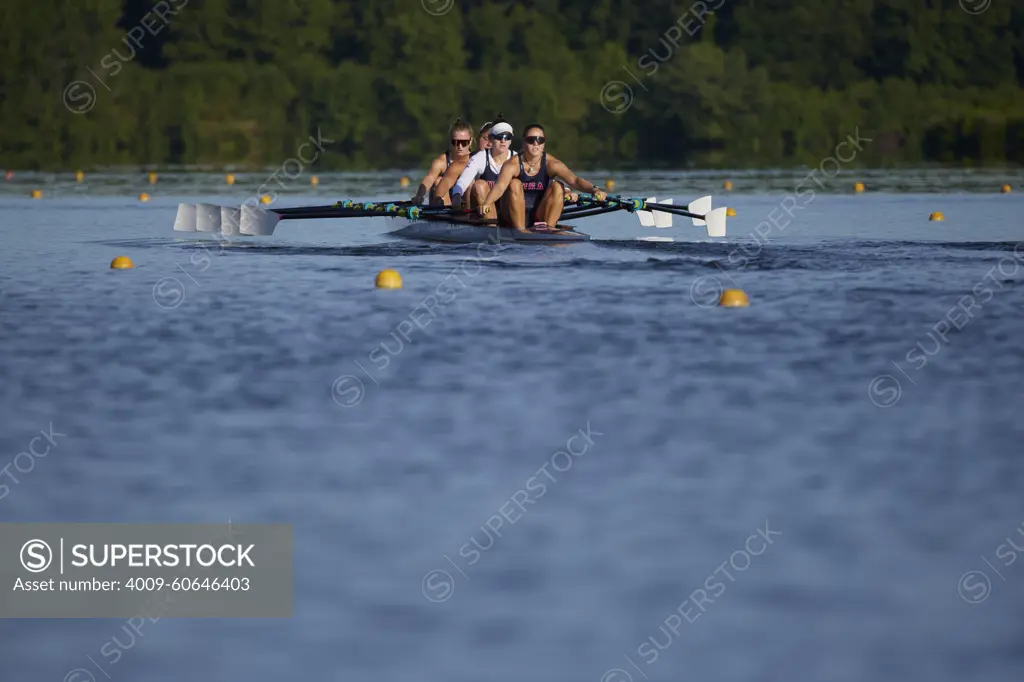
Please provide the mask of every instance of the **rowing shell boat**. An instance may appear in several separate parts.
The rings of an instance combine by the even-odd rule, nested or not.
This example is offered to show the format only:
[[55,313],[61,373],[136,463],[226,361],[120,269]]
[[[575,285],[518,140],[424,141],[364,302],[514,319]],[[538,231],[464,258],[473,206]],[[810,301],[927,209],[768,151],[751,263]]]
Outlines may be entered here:
[[[414,222],[390,234],[396,237],[455,243],[513,242],[534,243],[568,243],[590,241],[590,236],[576,230],[570,225],[560,224],[557,230],[515,230],[473,217],[468,212],[447,207],[419,207],[406,202],[362,203],[347,200],[324,206],[264,209],[249,205],[238,208],[224,207],[211,204],[179,204],[174,231],[219,233],[230,236],[271,236],[280,220],[375,217],[404,218]],[[564,220],[574,220],[624,210],[636,215],[642,227],[671,228],[673,215],[691,218],[695,226],[705,227],[709,237],[724,237],[726,233],[726,208],[712,209],[712,198],[708,196],[697,199],[686,206],[676,206],[671,199],[658,203],[656,197],[647,199],[611,197],[598,200],[591,195],[581,194],[578,200],[567,205],[562,214]],[[671,237],[639,237],[648,241],[672,241]]]
[[471,224],[460,222],[434,221],[417,221],[388,234],[398,237],[431,241],[461,243],[481,243],[489,241],[493,243],[516,242],[557,243],[568,243],[586,241],[592,239],[589,235],[575,231],[571,226],[559,225],[559,231],[521,231],[510,228]]

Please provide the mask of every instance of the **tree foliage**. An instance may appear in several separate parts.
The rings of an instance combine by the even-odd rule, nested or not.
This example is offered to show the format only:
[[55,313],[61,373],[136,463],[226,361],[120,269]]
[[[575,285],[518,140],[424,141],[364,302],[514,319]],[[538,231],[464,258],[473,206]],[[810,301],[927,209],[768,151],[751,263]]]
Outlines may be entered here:
[[[958,163],[1024,162],[1024,4],[995,0],[979,15],[964,10],[984,6],[982,0],[729,0],[699,2],[606,0],[140,0],[13,0],[0,7],[0,166],[62,168],[117,164],[269,165],[294,155],[296,146],[317,129],[334,141],[320,163],[332,168],[361,169],[417,165],[444,148],[450,121],[458,115],[478,125],[501,111],[520,129],[528,122],[543,122],[558,156],[583,165],[732,166],[814,163],[855,129],[876,140],[858,160],[873,165],[931,161]],[[623,99],[601,98],[613,80]],[[715,14],[694,18],[718,4]]]

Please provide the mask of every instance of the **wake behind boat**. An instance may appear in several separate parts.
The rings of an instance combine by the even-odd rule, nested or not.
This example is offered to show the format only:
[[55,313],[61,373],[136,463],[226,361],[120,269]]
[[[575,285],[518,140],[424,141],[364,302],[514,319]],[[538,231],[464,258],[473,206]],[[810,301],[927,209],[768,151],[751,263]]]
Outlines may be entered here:
[[[414,221],[388,234],[401,238],[460,243],[507,242],[540,243],[567,243],[589,241],[591,237],[567,224],[559,224],[556,228],[518,230],[477,218],[465,210],[434,206],[419,207],[407,202],[357,202],[346,200],[323,206],[264,209],[249,205],[236,208],[205,204],[179,204],[174,231],[219,233],[228,236],[271,236],[281,220],[385,217]],[[599,200],[583,193],[575,202],[567,199],[563,219],[574,220],[624,210],[638,217],[641,227],[671,228],[673,215],[691,218],[694,226],[705,227],[709,237],[724,237],[726,233],[726,208],[712,209],[712,197],[704,196],[685,206],[676,206],[671,199],[659,203],[655,197],[647,199],[610,197]],[[668,242],[672,238],[650,237],[645,239]]]

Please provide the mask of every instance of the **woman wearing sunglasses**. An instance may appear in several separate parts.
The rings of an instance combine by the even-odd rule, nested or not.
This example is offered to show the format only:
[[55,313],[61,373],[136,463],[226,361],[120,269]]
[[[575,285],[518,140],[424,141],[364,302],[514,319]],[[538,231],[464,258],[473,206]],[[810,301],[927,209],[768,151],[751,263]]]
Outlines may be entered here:
[[465,167],[451,191],[453,204],[457,206],[461,203],[467,208],[478,205],[484,198],[496,182],[504,164],[517,154],[510,150],[513,135],[513,127],[499,115],[489,132],[490,147],[473,155]]
[[568,167],[545,150],[546,137],[542,126],[535,124],[526,128],[521,151],[517,161],[511,161],[503,166],[498,179],[488,193],[478,205],[478,212],[484,218],[495,218],[494,204],[500,200],[500,222],[523,232],[529,227],[536,231],[549,231],[555,229],[562,213],[564,201],[563,182],[569,187],[595,195],[597,201],[606,201],[607,195],[594,184],[576,175]]
[[429,192],[431,204],[452,205],[448,190],[462,172],[470,158],[473,135],[472,126],[458,118],[449,129],[450,150],[435,158],[428,172],[422,180],[412,201],[418,205]]

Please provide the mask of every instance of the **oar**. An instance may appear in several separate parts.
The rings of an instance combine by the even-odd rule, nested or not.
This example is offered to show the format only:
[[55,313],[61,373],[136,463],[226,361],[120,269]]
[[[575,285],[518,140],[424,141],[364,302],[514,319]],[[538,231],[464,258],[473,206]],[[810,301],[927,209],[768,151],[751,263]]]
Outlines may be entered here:
[[374,217],[381,216],[407,217],[413,219],[428,215],[458,213],[463,211],[445,206],[418,206],[409,201],[381,202],[359,202],[344,200],[330,205],[303,207],[264,209],[247,204],[240,208],[223,207],[210,204],[179,204],[174,226],[175,231],[193,232],[197,231],[220,233],[227,235],[270,235],[279,220],[286,219],[306,219]]
[[241,210],[240,232],[247,235],[264,236],[272,235],[279,220],[339,218],[387,217],[403,217],[414,220],[423,218],[464,216],[469,213],[462,209],[455,209],[445,206],[430,206],[424,207],[394,204],[379,204],[373,203],[357,204],[353,203],[347,206],[323,207],[310,207],[318,209],[298,213],[294,212],[283,214],[279,211],[266,210],[250,206],[243,206]]
[[[617,196],[610,197],[604,202],[599,201],[591,194],[581,194],[579,203],[583,203],[613,206],[632,212],[649,211],[657,211],[691,218],[695,225],[706,225],[708,235],[712,237],[723,237],[726,233],[726,216],[727,208],[711,209],[711,197],[703,197],[685,207],[639,198],[624,198]],[[692,212],[689,208],[700,209],[703,213]],[[571,217],[581,217],[580,213],[574,213]]]
[[368,202],[360,203],[349,200],[341,200],[333,204],[325,206],[265,209],[284,216],[296,216],[309,213],[320,213],[326,211],[341,210],[345,209],[355,211],[383,211],[387,208],[416,206],[412,201],[402,201]]

